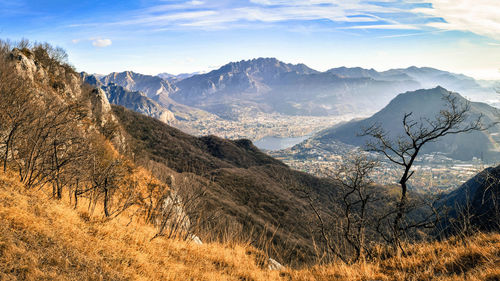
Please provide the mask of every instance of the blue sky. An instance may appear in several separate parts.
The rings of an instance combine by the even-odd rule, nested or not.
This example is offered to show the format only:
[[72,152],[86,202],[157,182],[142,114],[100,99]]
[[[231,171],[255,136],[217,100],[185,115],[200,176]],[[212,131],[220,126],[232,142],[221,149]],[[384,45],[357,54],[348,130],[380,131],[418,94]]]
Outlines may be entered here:
[[340,66],[358,66],[383,70],[390,68],[412,66],[429,66],[486,79],[500,79],[500,0],[494,0],[302,0],[243,0],[239,1],[181,0],[98,1],[94,0],[68,1],[56,1],[0,0],[0,38],[18,40],[23,37],[35,41],[45,41],[66,49],[72,62],[79,70],[95,73],[129,70],[150,74],[163,72],[180,73],[211,70],[228,62],[259,57],[275,57],[286,62],[304,63],[318,71]]

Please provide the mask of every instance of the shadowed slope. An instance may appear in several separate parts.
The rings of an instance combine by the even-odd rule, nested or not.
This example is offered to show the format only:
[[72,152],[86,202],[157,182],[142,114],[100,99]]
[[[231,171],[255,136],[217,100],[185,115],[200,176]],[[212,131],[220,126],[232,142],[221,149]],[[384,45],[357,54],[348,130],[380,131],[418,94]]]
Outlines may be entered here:
[[[158,121],[135,113],[120,107],[113,107],[114,112],[130,137],[129,143],[134,154],[151,159],[181,173],[192,173],[211,182],[204,200],[208,208],[220,210],[219,220],[228,220],[229,225],[236,224],[245,233],[256,231],[272,239],[274,246],[280,248],[274,253],[281,255],[280,261],[288,263],[312,261],[314,252],[310,228],[308,223],[313,215],[307,200],[304,199],[302,190],[310,191],[317,197],[325,210],[333,208],[337,205],[329,198],[333,198],[338,189],[332,182],[290,169],[281,162],[272,158],[261,152],[247,140],[231,141],[212,136],[196,138]],[[221,229],[213,229],[214,233]]]

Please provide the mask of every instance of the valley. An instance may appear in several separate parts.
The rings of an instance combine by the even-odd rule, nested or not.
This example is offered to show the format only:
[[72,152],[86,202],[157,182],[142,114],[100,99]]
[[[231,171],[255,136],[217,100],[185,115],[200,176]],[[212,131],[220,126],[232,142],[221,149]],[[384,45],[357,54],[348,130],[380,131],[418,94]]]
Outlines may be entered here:
[[123,281],[500,281],[500,0],[260,0],[218,1],[214,0],[68,1],[0,0],[0,280]]
[[[457,83],[465,93],[494,90],[478,86],[471,78],[434,69],[412,67],[381,72],[358,68],[343,68],[320,72],[301,64],[287,64],[270,57],[234,62],[208,73],[165,78],[128,71],[103,75],[79,73],[65,60],[64,50],[38,43],[21,42],[14,45],[0,40],[0,139],[3,169],[0,173],[0,279],[181,280],[187,278],[197,280],[243,280],[393,280],[419,278],[426,280],[439,273],[444,281],[478,277],[497,278],[499,214],[499,190],[500,132],[497,109],[486,103],[470,101],[459,93],[441,87],[432,83]],[[197,271],[188,268],[201,264]]]
[[[430,194],[446,193],[454,190],[486,167],[495,166],[495,162],[487,163],[475,158],[474,161],[465,161],[455,160],[439,154],[427,154],[420,157],[414,165],[415,173],[409,183],[412,190],[419,192]],[[267,152],[272,156],[282,161],[294,169],[312,174],[321,177],[331,177],[351,154],[358,150],[358,148],[341,143],[331,144],[328,150],[322,149],[320,144],[315,143],[311,139],[303,143],[287,149]],[[371,176],[374,182],[384,185],[397,185],[400,179],[401,173],[401,168],[385,160],[379,155],[373,155],[371,156],[381,160],[378,167],[375,168]],[[332,147],[336,147],[333,153]]]
[[[258,147],[284,162],[292,168],[318,176],[329,176],[355,148],[341,142],[335,143],[329,136],[339,134],[340,140],[355,146],[363,146],[365,139],[355,137],[361,127],[375,121],[387,125],[394,134],[397,130],[399,114],[403,111],[418,111],[420,105],[414,101],[391,100],[405,91],[412,91],[422,87],[446,86],[448,90],[458,91],[473,103],[475,112],[484,112],[488,122],[493,124],[496,114],[490,106],[476,101],[483,101],[490,105],[497,105],[500,99],[494,90],[495,82],[487,83],[462,75],[426,67],[414,67],[395,69],[379,72],[373,69],[339,67],[321,73],[303,64],[288,64],[273,58],[260,58],[251,60],[229,63],[211,72],[177,76],[162,74],[154,76],[131,72],[112,73],[108,75],[84,75],[94,85],[100,85],[112,102],[153,117],[195,136],[207,136],[211,135],[234,140],[249,139]],[[498,129],[494,125],[487,134],[461,137],[461,142],[446,146],[434,145],[434,151],[424,151],[414,166],[415,174],[411,181],[411,187],[420,192],[438,193],[453,190],[484,167],[496,163],[497,151],[494,145]],[[373,174],[374,181],[383,185],[392,185],[398,182],[398,167],[383,160]],[[392,108],[384,110],[392,117],[374,117],[373,121],[362,121],[385,107],[390,101]],[[451,159],[449,153],[441,153],[445,147],[455,147]],[[472,139],[480,139],[485,150],[479,150]],[[140,95],[141,102],[132,101],[131,95]],[[439,98],[435,98],[428,104],[439,104]],[[117,94],[116,86],[123,89]],[[357,122],[362,125],[351,128]],[[467,143],[476,147],[472,149]]]
[[265,137],[292,138],[306,136],[335,125],[364,115],[318,116],[288,116],[276,113],[272,114],[257,112],[253,113],[249,112],[238,116],[237,120],[228,120],[213,116],[210,118],[199,119],[191,121],[179,122],[175,126],[188,132],[195,135],[214,135],[225,138],[234,139],[239,139],[244,138],[256,141]]

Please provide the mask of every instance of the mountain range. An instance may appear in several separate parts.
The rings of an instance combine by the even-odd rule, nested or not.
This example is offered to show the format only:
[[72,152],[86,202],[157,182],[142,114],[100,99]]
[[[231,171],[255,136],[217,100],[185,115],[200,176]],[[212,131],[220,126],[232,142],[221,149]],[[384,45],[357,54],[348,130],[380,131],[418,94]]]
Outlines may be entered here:
[[157,103],[157,102],[150,98],[144,93],[140,91],[134,91],[118,85],[114,83],[108,83],[105,86],[95,75],[89,75],[85,73],[80,73],[83,81],[104,91],[110,103],[127,107],[135,111],[157,119],[168,124],[175,119],[174,114]]
[[176,75],[164,72],[165,73],[160,73],[155,76],[157,76],[171,83],[175,83],[187,78],[197,75],[202,74],[206,73],[205,72],[199,71],[200,72],[188,73],[184,73],[178,74]]
[[[206,110],[224,118],[235,118],[243,108],[268,113],[277,113],[285,115],[302,115],[319,116],[336,115],[364,111],[372,111],[381,105],[393,95],[408,88],[418,88],[419,84],[412,81],[381,81],[368,78],[345,78],[329,72],[319,72],[310,68],[303,64],[294,65],[281,62],[273,58],[262,58],[231,63],[206,74],[194,76],[183,80],[176,84],[178,90],[171,94],[173,99],[181,103]],[[377,96],[377,102],[369,101],[372,96]]]
[[385,71],[379,72],[373,69],[364,69],[359,67],[349,68],[343,67],[330,69],[327,72],[336,74],[342,77],[357,78],[371,78],[376,80],[397,81],[414,81],[419,83],[421,88],[431,88],[438,85],[456,91],[477,89],[478,90],[482,90],[480,85],[472,78],[461,74],[457,74],[428,67],[418,67],[413,66],[406,68],[392,69]]
[[[399,93],[424,88],[431,88],[440,85],[450,90],[457,91],[470,98],[487,101],[491,104],[497,101],[491,89],[480,86],[473,78],[428,67],[412,67],[379,72],[373,69],[339,67],[323,72],[314,70],[303,64],[291,64],[282,62],[274,58],[260,58],[229,63],[211,72],[174,75],[162,73],[157,76],[145,75],[128,71],[95,76],[104,86],[113,83],[132,91],[138,91],[173,113],[177,120],[193,120],[209,114],[228,120],[235,120],[243,116],[253,115],[257,112],[307,116],[325,116],[349,114],[374,113],[382,108]],[[135,108],[131,105],[121,104],[131,109]]]
[[179,122],[206,118],[211,114],[202,110],[177,103],[168,96],[177,90],[176,86],[168,81],[156,76],[145,75],[129,71],[114,73],[107,75],[93,75],[82,72],[81,77],[90,85],[101,88],[106,94],[112,104],[120,105],[135,111],[160,120],[169,124],[174,124],[182,128],[182,126]]

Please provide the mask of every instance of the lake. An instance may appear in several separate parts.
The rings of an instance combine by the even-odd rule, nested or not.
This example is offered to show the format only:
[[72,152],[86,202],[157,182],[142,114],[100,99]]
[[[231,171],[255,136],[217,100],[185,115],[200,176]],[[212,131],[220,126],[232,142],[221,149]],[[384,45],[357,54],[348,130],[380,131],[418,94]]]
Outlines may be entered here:
[[310,135],[305,135],[307,136],[297,137],[293,137],[283,138],[271,136],[267,136],[254,142],[254,145],[258,147],[259,149],[272,150],[270,151],[285,149],[293,146],[302,142],[310,137]]

